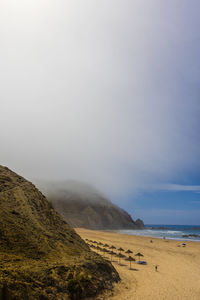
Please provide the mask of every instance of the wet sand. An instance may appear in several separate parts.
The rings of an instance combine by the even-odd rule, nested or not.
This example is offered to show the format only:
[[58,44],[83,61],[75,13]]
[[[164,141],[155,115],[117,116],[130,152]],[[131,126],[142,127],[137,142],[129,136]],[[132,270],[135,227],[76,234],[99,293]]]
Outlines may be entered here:
[[[140,265],[135,262],[132,263],[132,270],[129,269],[129,262],[122,259],[119,266],[117,258],[112,258],[115,260],[112,263],[119,273],[122,282],[115,285],[114,290],[98,297],[98,299],[111,300],[184,300],[200,300],[200,242],[186,242],[186,247],[182,247],[182,242],[171,240],[166,240],[147,237],[134,236],[110,232],[96,231],[79,228],[75,231],[84,239],[89,239],[115,246],[118,248],[121,247],[125,250],[131,249],[133,252],[132,256],[137,259],[134,255],[139,252],[145,256],[141,259],[146,261],[148,265]],[[154,270],[156,265],[158,265],[158,271]],[[106,254],[108,260],[111,256]],[[149,243],[151,239],[153,242]]]

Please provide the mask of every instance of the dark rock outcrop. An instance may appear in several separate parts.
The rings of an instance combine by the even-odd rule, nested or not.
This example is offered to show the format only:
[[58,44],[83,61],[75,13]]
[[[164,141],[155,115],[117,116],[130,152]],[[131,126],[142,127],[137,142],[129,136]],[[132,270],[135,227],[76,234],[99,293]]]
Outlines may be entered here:
[[102,290],[107,288],[111,290],[113,282],[117,282],[119,278],[118,274],[111,264],[89,249],[87,245],[53,208],[52,205],[38,189],[34,185],[5,167],[0,166],[0,280],[0,300],[43,299],[82,299],[89,296],[95,296]]
[[144,228],[144,223],[139,219],[135,222],[132,218],[127,212],[111,202],[92,186],[87,184],[73,181],[70,181],[62,184],[60,183],[45,184],[43,183],[40,187],[52,203],[54,207],[64,218],[72,227],[76,228],[80,227],[90,229],[102,230],[133,229],[140,229]]
[[142,220],[141,219],[137,219],[135,222],[136,225],[138,229],[143,229],[144,228],[144,224]]
[[194,234],[185,234],[187,235],[182,235],[182,237],[187,238],[187,237],[191,237],[200,238],[200,235]]

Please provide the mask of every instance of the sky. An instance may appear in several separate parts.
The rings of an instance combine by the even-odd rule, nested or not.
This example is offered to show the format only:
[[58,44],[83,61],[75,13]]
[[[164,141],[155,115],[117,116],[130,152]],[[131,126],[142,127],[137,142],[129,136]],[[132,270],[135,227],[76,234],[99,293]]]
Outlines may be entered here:
[[0,0],[0,163],[29,179],[62,180],[78,180],[92,184],[106,195],[115,203],[127,210],[135,218],[141,217],[146,224],[200,224],[200,55],[200,2],[184,0],[103,0],[99,1],[89,0],[42,0]]

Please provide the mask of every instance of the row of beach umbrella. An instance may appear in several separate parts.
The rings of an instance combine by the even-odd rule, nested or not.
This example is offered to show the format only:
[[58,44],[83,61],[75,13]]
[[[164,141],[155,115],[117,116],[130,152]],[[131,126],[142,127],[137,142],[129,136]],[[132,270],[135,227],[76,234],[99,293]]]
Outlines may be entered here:
[[[121,259],[124,259],[130,263],[130,270],[131,268],[131,263],[135,261],[135,257],[134,259],[130,254],[134,254],[133,253],[130,249],[126,250],[126,251],[122,248],[121,247],[117,249],[114,245],[108,245],[107,243],[103,244],[102,242],[93,241],[93,240],[86,239],[86,241],[89,247],[103,253],[103,257],[107,252],[111,257],[111,261],[112,263],[112,258],[113,256],[118,257],[118,263],[120,264]],[[140,257],[143,257],[143,253],[142,255],[139,251],[138,253],[134,255],[137,256],[139,259],[140,262]],[[114,252],[113,250],[118,251],[118,253]],[[123,256],[122,252],[126,253],[124,254]],[[127,254],[128,254],[129,256],[124,255]]]

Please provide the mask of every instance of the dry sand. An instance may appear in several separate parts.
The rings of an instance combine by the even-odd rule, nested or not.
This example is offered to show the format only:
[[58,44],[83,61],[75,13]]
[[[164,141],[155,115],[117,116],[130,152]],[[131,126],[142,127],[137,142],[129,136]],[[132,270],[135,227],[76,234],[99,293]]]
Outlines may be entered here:
[[[133,251],[133,255],[140,251],[144,255],[143,260],[147,261],[148,265],[140,265],[135,262],[132,265],[132,270],[129,270],[129,262],[121,260],[122,265],[119,265],[117,259],[114,258],[115,262],[112,262],[114,266],[118,271],[121,278],[121,282],[115,285],[113,292],[108,293],[98,297],[98,299],[113,300],[130,300],[128,299],[138,300],[200,300],[200,242],[186,242],[187,246],[182,248],[182,243],[177,241],[127,235],[108,232],[97,231],[82,229],[76,229],[77,233],[84,239],[89,239],[103,242],[117,247],[121,247],[126,250],[129,249]],[[158,265],[158,272],[155,271],[155,265]],[[151,239],[154,243],[149,243]],[[109,255],[107,253],[107,259],[109,259]]]

